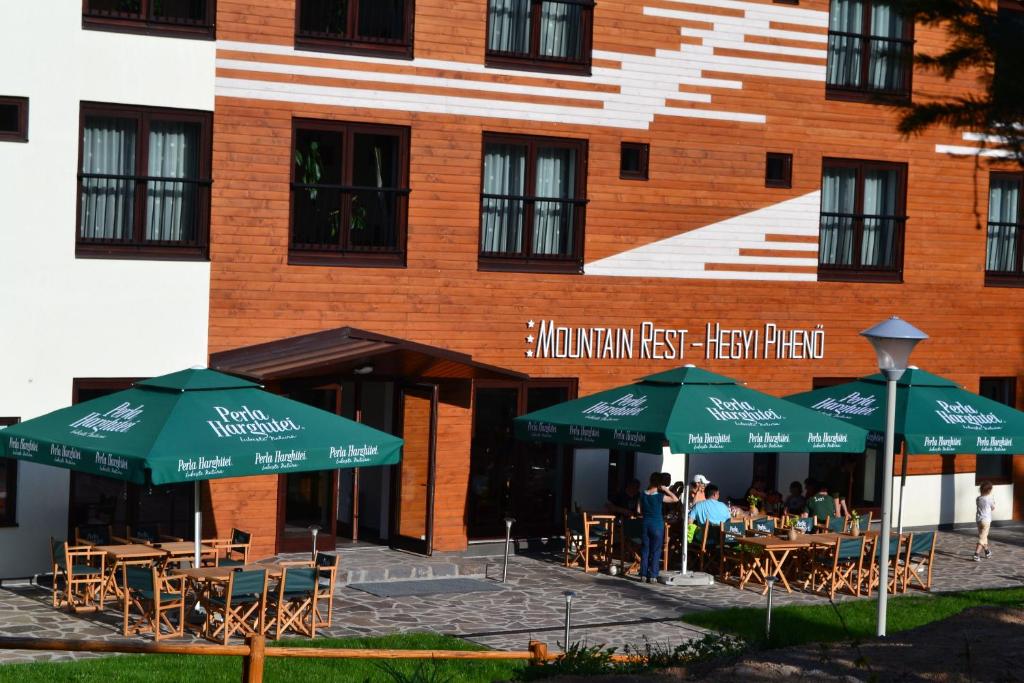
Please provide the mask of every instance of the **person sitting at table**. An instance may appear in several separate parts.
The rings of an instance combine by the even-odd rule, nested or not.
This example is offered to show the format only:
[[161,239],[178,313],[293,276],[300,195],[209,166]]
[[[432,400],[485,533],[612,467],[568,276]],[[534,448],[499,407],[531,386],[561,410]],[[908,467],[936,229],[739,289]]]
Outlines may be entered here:
[[799,481],[793,481],[790,485],[789,490],[790,492],[785,501],[785,510],[788,514],[797,515],[804,512],[807,500],[803,494],[803,489]]
[[694,476],[690,491],[690,505],[692,506],[706,499],[706,487],[709,483],[709,481],[703,474],[698,474]]
[[639,479],[633,478],[627,482],[624,488],[620,491],[616,493],[606,502],[605,507],[606,511],[612,514],[624,516],[634,516],[638,513],[639,507],[639,500],[641,485]]
[[744,496],[748,501],[752,496],[757,498],[760,502],[764,503],[766,501],[767,493],[766,494],[767,487],[764,480],[760,478],[755,478]]
[[690,521],[695,523],[701,528],[708,522],[713,525],[718,525],[730,519],[730,508],[719,500],[720,492],[718,487],[713,484],[708,484],[705,489],[706,499],[694,505],[689,514]]
[[816,518],[816,523],[823,524],[829,516],[837,516],[837,510],[835,500],[829,495],[827,485],[823,484],[819,485],[812,481],[813,489],[817,492],[807,499],[806,506],[806,511],[808,516]]
[[665,503],[675,503],[679,500],[667,487],[667,473],[654,472],[650,475],[649,486],[640,497],[640,507],[643,517],[640,579],[648,583],[657,580],[660,572],[661,554],[664,537],[664,523],[663,508]]

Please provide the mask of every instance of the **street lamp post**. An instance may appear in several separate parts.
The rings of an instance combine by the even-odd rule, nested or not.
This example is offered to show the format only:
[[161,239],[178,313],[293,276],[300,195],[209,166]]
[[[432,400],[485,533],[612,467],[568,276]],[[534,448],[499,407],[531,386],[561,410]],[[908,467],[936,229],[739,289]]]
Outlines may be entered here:
[[887,381],[887,404],[885,442],[883,462],[883,484],[881,522],[879,538],[879,582],[877,628],[877,636],[882,637],[886,635],[889,559],[889,536],[891,532],[892,480],[897,383],[907,368],[909,357],[916,344],[929,337],[925,333],[898,317],[894,316],[860,333],[872,344],[877,356],[879,368]]

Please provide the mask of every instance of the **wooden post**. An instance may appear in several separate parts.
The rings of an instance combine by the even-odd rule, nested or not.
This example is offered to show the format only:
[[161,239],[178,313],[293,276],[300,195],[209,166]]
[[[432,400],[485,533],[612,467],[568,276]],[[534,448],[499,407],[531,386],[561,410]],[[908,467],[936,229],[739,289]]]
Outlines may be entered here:
[[546,643],[532,640],[529,643],[528,648],[532,655],[531,664],[536,665],[545,664],[548,660],[548,649]]
[[258,634],[247,637],[246,641],[249,648],[249,654],[243,658],[243,662],[242,683],[263,683],[265,638],[262,634]]

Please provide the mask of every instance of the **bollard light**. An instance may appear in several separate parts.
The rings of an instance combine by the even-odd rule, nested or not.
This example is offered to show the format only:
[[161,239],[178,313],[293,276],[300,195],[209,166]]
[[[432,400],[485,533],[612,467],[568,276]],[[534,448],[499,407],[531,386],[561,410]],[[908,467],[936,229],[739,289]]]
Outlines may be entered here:
[[910,353],[920,341],[927,339],[928,335],[900,318],[894,316],[860,333],[872,344],[877,356],[879,369],[887,381],[886,428],[882,468],[883,480],[879,564],[879,589],[876,634],[880,637],[886,636],[887,620],[887,592],[889,565],[889,535],[891,531],[891,502],[896,409],[896,384],[907,368]]
[[311,532],[312,546],[311,558],[315,563],[317,554],[317,536],[321,528],[319,525],[314,524],[309,526],[308,529]]
[[570,638],[571,607],[572,601],[576,594],[574,591],[565,591],[564,593],[566,606],[565,619],[565,626],[563,652],[567,652],[569,648]]
[[507,516],[504,520],[506,528],[506,534],[502,583],[505,583],[507,578],[508,561],[509,555],[509,549],[511,534],[511,529],[515,519]]
[[765,628],[765,634],[766,642],[770,642],[771,626],[771,620],[773,601],[773,591],[777,578],[773,576],[766,578],[767,588],[766,623]]

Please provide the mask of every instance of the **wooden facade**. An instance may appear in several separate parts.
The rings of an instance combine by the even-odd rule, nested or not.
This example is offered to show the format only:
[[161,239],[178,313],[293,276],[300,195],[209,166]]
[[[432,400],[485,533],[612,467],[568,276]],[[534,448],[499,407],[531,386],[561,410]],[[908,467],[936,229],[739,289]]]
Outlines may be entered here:
[[[915,353],[913,362],[977,391],[980,376],[1019,377],[1024,369],[1024,301],[1018,288],[985,286],[986,222],[990,161],[959,133],[937,130],[906,140],[895,131],[898,113],[889,105],[826,98],[827,0],[805,0],[798,5],[758,0],[598,0],[594,11],[592,76],[485,68],[486,1],[416,0],[412,60],[295,49],[295,0],[220,0],[217,4],[217,95],[214,120],[211,258],[210,353],[350,325],[472,355],[475,360],[542,378],[577,378],[581,396],[689,361],[778,395],[811,389],[813,377],[856,376],[872,372],[875,358],[858,332],[888,315],[901,315],[932,336]],[[293,120],[297,118],[403,126],[410,130],[408,218],[404,268],[289,264]],[[480,267],[481,154],[485,132],[586,140],[586,203],[582,273],[498,272]],[[900,282],[819,281],[816,264],[822,166],[825,158],[894,162],[907,166],[905,235]],[[455,551],[465,547],[473,393],[470,382],[442,384],[437,416],[432,548]],[[538,358],[530,320],[574,328],[687,328],[685,358]],[[257,555],[275,551],[278,484],[271,476],[209,483],[216,532],[243,525],[255,535]],[[823,358],[708,358],[707,323],[733,329],[793,328],[825,331]],[[649,180],[620,178],[620,151],[623,141],[649,144]],[[765,187],[766,153],[792,153],[792,187]],[[972,470],[973,457],[912,459],[910,475]],[[918,71],[913,74],[913,98],[974,87]],[[918,51],[935,51],[946,38],[940,31],[918,25],[914,34]]]

